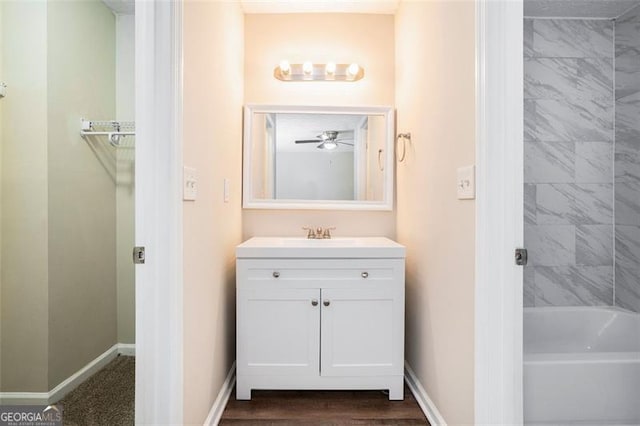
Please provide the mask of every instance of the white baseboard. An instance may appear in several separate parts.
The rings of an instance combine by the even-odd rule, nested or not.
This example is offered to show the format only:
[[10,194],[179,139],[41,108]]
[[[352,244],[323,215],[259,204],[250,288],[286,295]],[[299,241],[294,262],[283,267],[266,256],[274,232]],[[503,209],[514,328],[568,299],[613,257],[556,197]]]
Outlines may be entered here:
[[214,402],[206,419],[205,418],[204,426],[217,426],[221,418],[230,397],[235,382],[236,362],[234,361],[222,386],[215,401]]
[[448,426],[444,418],[428,395],[426,391],[409,365],[407,361],[405,361],[405,380],[408,386],[418,403],[423,412],[432,426]]
[[48,405],[49,392],[0,392],[0,405]]
[[132,344],[118,343],[118,353],[119,355],[128,356],[134,356],[136,355],[135,344]]
[[81,369],[66,379],[49,392],[0,392],[0,404],[31,405],[47,405],[57,402],[95,373],[101,369],[120,354],[124,355],[135,356],[135,344],[115,344],[110,348],[86,365]]

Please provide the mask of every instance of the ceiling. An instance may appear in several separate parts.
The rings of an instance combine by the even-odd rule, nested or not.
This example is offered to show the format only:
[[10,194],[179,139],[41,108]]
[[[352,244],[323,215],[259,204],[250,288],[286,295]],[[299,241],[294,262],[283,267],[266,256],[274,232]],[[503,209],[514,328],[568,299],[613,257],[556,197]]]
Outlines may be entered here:
[[353,13],[376,14],[395,14],[397,10],[400,0],[240,0],[245,13],[249,14],[272,13]]
[[[272,13],[348,13],[395,14],[401,0],[239,0],[245,13],[249,14]],[[590,18],[614,19],[635,6],[640,4],[640,0],[524,0],[524,15],[528,17]],[[135,14],[135,0],[102,0],[115,14]]]
[[547,17],[570,18],[602,18],[611,19],[616,18],[635,6],[640,5],[640,0],[524,0],[524,15],[527,17]]
[[135,10],[135,0],[102,0],[104,4],[116,14],[134,14]]

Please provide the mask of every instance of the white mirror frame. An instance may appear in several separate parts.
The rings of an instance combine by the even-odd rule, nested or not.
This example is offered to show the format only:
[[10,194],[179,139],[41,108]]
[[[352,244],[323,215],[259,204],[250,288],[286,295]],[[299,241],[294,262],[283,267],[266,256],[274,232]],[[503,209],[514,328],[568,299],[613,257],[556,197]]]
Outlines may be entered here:
[[[366,210],[389,211],[393,210],[394,168],[395,150],[394,137],[395,133],[394,124],[394,109],[390,106],[366,106],[362,107],[328,106],[301,106],[265,105],[247,104],[244,111],[243,164],[243,209],[274,209],[335,210]],[[379,115],[384,116],[386,132],[384,163],[384,194],[382,201],[308,200],[296,200],[254,199],[252,191],[252,159],[251,144],[253,115],[259,113],[289,113],[328,114]]]

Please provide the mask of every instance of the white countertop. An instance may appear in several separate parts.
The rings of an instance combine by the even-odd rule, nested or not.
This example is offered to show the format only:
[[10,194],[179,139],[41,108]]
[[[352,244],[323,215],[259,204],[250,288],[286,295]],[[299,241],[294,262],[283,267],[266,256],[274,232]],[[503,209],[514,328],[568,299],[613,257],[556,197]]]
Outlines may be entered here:
[[292,237],[254,237],[237,246],[236,251],[237,258],[405,258],[405,247],[390,239],[383,237],[339,237],[328,239],[312,239]]

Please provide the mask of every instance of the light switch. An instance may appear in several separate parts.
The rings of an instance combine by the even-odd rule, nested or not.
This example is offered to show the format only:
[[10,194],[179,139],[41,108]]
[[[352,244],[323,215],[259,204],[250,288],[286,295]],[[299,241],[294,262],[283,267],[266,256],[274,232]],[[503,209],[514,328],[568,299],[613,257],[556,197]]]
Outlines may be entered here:
[[224,181],[224,189],[223,194],[224,202],[227,203],[229,202],[230,198],[230,183],[228,178],[225,178]]
[[183,169],[183,201],[195,201],[197,197],[197,173],[196,169],[184,166]]
[[462,167],[457,169],[457,199],[475,199],[475,165],[469,165],[471,166]]

